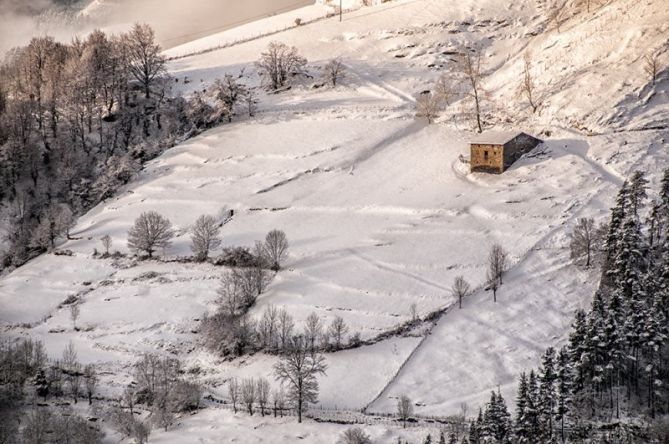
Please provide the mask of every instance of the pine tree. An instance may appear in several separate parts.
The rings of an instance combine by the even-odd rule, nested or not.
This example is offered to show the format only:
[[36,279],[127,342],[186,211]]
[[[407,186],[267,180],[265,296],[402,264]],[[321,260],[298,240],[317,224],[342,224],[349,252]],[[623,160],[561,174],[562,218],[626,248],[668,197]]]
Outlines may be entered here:
[[635,218],[638,217],[639,210],[644,207],[645,201],[647,197],[647,189],[648,181],[645,176],[645,173],[641,171],[635,171],[630,180],[630,201],[632,214]]
[[609,229],[605,243],[605,261],[603,265],[602,274],[605,283],[609,283],[609,274],[618,254],[618,241],[621,237],[622,227],[626,217],[629,205],[629,194],[628,183],[624,182],[618,193],[615,206],[611,209],[611,217],[609,225]]
[[425,439],[424,442],[424,444],[432,444],[432,438],[430,434],[428,434]]
[[529,394],[528,389],[527,375],[524,371],[520,376],[516,400],[516,416],[514,432],[518,444],[529,443],[530,426],[527,420],[527,406]]
[[470,421],[469,428],[469,444],[480,444],[482,436],[481,437],[481,432],[483,421],[483,414],[481,409],[480,409],[476,420]]
[[544,440],[550,440],[553,435],[553,419],[555,408],[555,396],[556,398],[555,383],[557,376],[555,370],[555,348],[549,347],[545,352],[542,358],[542,364],[539,377],[540,382],[539,391],[539,414],[541,431],[541,435]]
[[528,379],[528,394],[526,406],[526,417],[529,430],[528,437],[529,442],[534,442],[540,438],[540,427],[538,403],[539,403],[539,389],[537,376],[534,370],[531,370]]
[[579,309],[575,314],[575,319],[571,326],[571,332],[569,336],[569,343],[568,347],[569,357],[575,373],[574,380],[574,385],[576,389],[582,388],[585,383],[585,367],[586,361],[583,359],[587,357],[586,341],[587,329],[587,323],[585,311]]
[[556,407],[556,419],[560,421],[560,432],[561,442],[565,443],[565,420],[570,411],[572,400],[572,377],[573,377],[568,349],[564,346],[559,352],[557,356],[556,371],[557,398]]
[[440,431],[439,444],[446,444],[445,436],[443,431]]
[[486,407],[483,417],[483,421],[482,436],[488,439],[491,439],[500,444],[506,442],[510,434],[510,416],[504,399],[499,391],[496,393],[492,390],[490,400]]
[[[458,444],[458,442],[456,434],[453,432],[452,431],[449,435],[449,439],[448,444]],[[443,433],[442,436],[443,438]],[[441,444],[441,442],[439,443]],[[445,442],[443,443],[445,444]]]

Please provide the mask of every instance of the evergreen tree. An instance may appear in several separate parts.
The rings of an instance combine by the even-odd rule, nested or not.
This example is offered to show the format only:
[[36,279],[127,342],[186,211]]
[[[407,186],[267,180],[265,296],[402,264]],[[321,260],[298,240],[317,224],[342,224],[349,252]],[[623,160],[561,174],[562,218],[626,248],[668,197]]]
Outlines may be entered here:
[[469,444],[481,444],[481,431],[483,420],[483,414],[481,409],[480,409],[476,420],[471,420],[469,426],[469,439],[468,437]]
[[549,347],[545,352],[542,358],[542,364],[539,377],[540,382],[539,391],[539,413],[541,433],[541,438],[547,441],[551,439],[553,435],[553,419],[555,408],[555,400],[556,396],[555,383],[557,377],[555,369],[555,351],[553,347]]
[[572,400],[572,377],[573,377],[570,360],[569,352],[565,346],[559,352],[557,356],[556,371],[556,387],[557,391],[556,414],[556,418],[560,423],[560,432],[561,442],[565,443],[565,421],[566,417],[570,411]]
[[571,326],[572,330],[569,336],[569,346],[568,350],[571,363],[575,372],[574,381],[574,385],[576,389],[580,389],[584,387],[585,383],[585,367],[587,363],[587,345],[586,341],[587,333],[587,324],[586,313],[582,310],[578,310],[575,314],[575,319]]
[[520,375],[516,401],[516,416],[514,432],[516,440],[519,444],[529,443],[529,436],[531,432],[531,428],[528,422],[527,410],[528,398],[529,398],[527,376],[525,372]]
[[[452,431],[449,435],[449,439],[448,444],[458,444],[458,442],[456,434],[453,432]],[[443,435],[442,433],[442,437],[443,439]],[[445,442],[443,443],[445,444]]]
[[609,229],[605,243],[605,261],[603,267],[603,272],[602,276],[606,283],[609,283],[609,273],[618,255],[618,241],[621,237],[622,229],[629,206],[629,194],[628,183],[624,182],[617,196],[615,205],[611,211],[611,217],[609,225]]
[[428,434],[425,439],[424,442],[424,444],[432,444],[432,438],[430,434]]
[[485,438],[490,439],[499,444],[505,443],[510,438],[510,416],[504,399],[499,391],[496,393],[492,390],[490,400],[486,407],[483,417],[483,423],[482,434]]
[[440,431],[439,444],[446,444],[445,436],[443,431]]
[[632,214],[635,218],[638,217],[639,210],[644,207],[645,201],[647,197],[647,189],[648,181],[645,176],[645,173],[641,171],[635,171],[630,180],[630,201]]
[[529,442],[533,442],[539,439],[540,435],[540,426],[538,405],[539,401],[539,389],[537,376],[534,370],[531,370],[528,379],[528,395],[525,409],[529,433],[528,438]]

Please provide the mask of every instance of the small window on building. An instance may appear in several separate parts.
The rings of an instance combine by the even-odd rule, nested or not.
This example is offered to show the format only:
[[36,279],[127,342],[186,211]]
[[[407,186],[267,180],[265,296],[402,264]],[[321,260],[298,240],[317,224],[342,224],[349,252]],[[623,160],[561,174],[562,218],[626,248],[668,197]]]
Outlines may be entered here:
[[484,160],[486,160],[486,162],[489,158],[489,153],[486,149],[484,152]]

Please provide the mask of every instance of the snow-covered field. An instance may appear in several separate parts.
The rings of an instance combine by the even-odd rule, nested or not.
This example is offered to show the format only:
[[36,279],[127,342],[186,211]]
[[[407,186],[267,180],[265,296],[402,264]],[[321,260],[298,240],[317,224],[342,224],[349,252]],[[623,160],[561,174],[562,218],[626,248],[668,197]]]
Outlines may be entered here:
[[[405,0],[348,13],[341,25],[336,18],[304,26],[274,36],[171,62],[170,71],[178,78],[191,78],[183,93],[203,88],[225,73],[247,72],[271,39],[297,46],[310,61],[312,70],[334,56],[341,57],[349,72],[341,87],[315,89],[305,82],[282,94],[262,97],[257,117],[218,127],[172,149],[148,164],[139,177],[117,196],[82,216],[72,234],[80,239],[61,245],[75,256],[42,256],[0,280],[0,327],[8,334],[42,338],[54,357],[72,339],[83,362],[96,362],[109,371],[103,381],[110,394],[120,391],[139,352],[149,350],[178,354],[190,368],[199,367],[210,393],[225,398],[224,381],[233,376],[270,376],[275,358],[261,354],[226,363],[198,347],[197,320],[212,310],[221,269],[210,265],[102,260],[90,256],[104,234],[113,237],[113,248],[126,253],[126,232],[141,211],[155,210],[170,218],[180,234],[164,255],[168,257],[190,254],[188,228],[200,214],[222,215],[232,208],[235,216],[223,229],[224,246],[250,246],[275,227],[286,231],[290,244],[290,258],[250,314],[258,317],[268,304],[285,307],[299,324],[313,311],[326,320],[341,315],[352,330],[366,339],[409,319],[412,303],[420,316],[453,304],[449,289],[455,276],[462,275],[477,289],[460,310],[454,308],[436,322],[428,337],[396,337],[373,345],[327,355],[329,371],[321,380],[321,406],[392,413],[397,395],[410,394],[420,414],[456,414],[465,401],[473,412],[497,386],[511,399],[517,372],[535,366],[544,348],[564,339],[574,310],[588,304],[594,287],[587,271],[570,265],[567,237],[577,218],[587,216],[603,222],[618,188],[633,169],[645,170],[653,181],[668,163],[667,133],[669,76],[665,70],[654,87],[648,86],[638,60],[646,49],[666,45],[669,13],[661,1],[639,3],[628,0],[613,1],[587,17],[577,16],[556,29],[543,23],[541,10],[534,2],[464,1],[456,4],[427,0]],[[485,48],[485,83],[492,101],[487,106],[497,128],[530,130],[546,142],[502,175],[470,174],[459,156],[467,156],[471,125],[458,113],[448,113],[434,126],[413,118],[414,96],[453,68],[452,51],[464,43]],[[303,428],[286,426],[285,421],[249,419],[217,408],[182,420],[174,432],[155,434],[156,442],[216,442],[223,435],[236,442],[280,442],[332,442],[342,426],[309,424]],[[482,288],[488,249],[497,241],[510,252],[511,268],[495,302]],[[543,104],[534,116],[516,95],[524,51],[532,51]],[[74,293],[82,296],[79,332],[73,330],[68,311],[58,305]],[[173,49],[173,55],[205,49],[229,38],[221,35]],[[397,431],[374,425],[369,432],[380,442],[396,441]]]

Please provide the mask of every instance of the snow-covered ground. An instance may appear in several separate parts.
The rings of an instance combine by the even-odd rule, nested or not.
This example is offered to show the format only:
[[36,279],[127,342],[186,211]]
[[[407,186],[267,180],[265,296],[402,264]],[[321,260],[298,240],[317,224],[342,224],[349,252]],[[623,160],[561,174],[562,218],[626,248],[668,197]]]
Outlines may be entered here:
[[[224,381],[231,377],[268,376],[275,358],[261,354],[226,363],[198,347],[196,321],[212,309],[221,269],[209,265],[101,260],[90,257],[101,236],[111,235],[114,249],[126,252],[126,231],[141,212],[155,209],[172,220],[179,234],[165,256],[189,255],[188,228],[200,214],[222,215],[233,208],[235,217],[223,227],[224,246],[251,245],[273,227],[286,231],[290,244],[290,258],[250,314],[259,316],[268,304],[285,307],[299,324],[313,311],[327,321],[338,315],[366,339],[409,319],[412,303],[421,315],[453,304],[449,289],[456,275],[463,275],[476,290],[460,310],[452,309],[438,321],[427,338],[394,338],[369,346],[327,355],[329,373],[320,380],[322,406],[383,412],[393,411],[397,395],[410,394],[420,414],[456,414],[465,401],[472,412],[497,386],[511,399],[517,372],[535,366],[544,348],[564,340],[574,310],[588,304],[593,290],[593,277],[569,263],[568,234],[579,216],[604,221],[619,185],[635,169],[644,169],[655,182],[669,159],[666,146],[669,109],[667,71],[651,88],[637,59],[648,49],[665,46],[669,13],[660,0],[641,4],[628,0],[610,2],[587,17],[580,15],[565,22],[559,32],[543,22],[541,5],[534,2],[468,1],[447,4],[433,0],[404,0],[350,12],[342,23],[329,19],[243,44],[171,62],[168,68],[178,78],[189,77],[191,84],[178,83],[186,94],[204,88],[224,73],[251,72],[254,60],[272,39],[295,45],[311,62],[311,72],[331,57],[341,57],[349,71],[341,87],[313,89],[307,81],[282,94],[262,97],[257,117],[218,127],[170,150],[152,162],[117,198],[107,201],[81,217],[72,234],[80,239],[61,245],[75,256],[42,256],[0,280],[0,324],[6,333],[40,337],[54,356],[72,339],[83,361],[96,362],[111,372],[104,379],[108,391],[119,391],[138,352],[152,350],[179,354],[190,368],[200,367],[209,392],[225,398]],[[465,43],[485,48],[485,84],[491,99],[486,106],[498,128],[527,130],[543,137],[546,142],[502,175],[470,174],[459,156],[467,156],[471,126],[455,108],[432,126],[413,117],[414,97],[442,74],[452,74],[454,51]],[[302,428],[286,426],[285,421],[258,420],[213,409],[184,420],[174,432],[156,434],[158,442],[214,442],[221,434],[241,442],[292,442],[299,436],[307,442],[332,442],[342,427],[309,423]],[[488,249],[497,241],[510,252],[511,268],[495,302],[482,288]],[[534,116],[516,95],[523,53],[532,52],[543,104]],[[74,331],[67,309],[57,307],[70,294],[82,295],[80,331]],[[230,38],[226,33],[174,49],[174,55],[206,49]],[[369,432],[381,442],[396,441],[396,432],[376,425]]]

